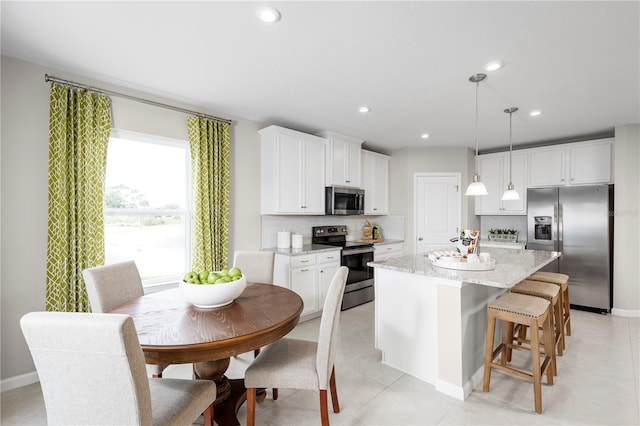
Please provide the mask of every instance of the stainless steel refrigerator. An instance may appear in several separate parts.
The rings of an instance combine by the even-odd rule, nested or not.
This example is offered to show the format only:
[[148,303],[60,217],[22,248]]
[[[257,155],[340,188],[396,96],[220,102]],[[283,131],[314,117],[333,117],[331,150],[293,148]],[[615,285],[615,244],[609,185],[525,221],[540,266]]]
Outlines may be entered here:
[[560,258],[542,270],[563,273],[569,276],[569,291],[571,306],[602,312],[610,312],[612,305],[613,203],[613,185],[595,185],[529,189],[527,193],[527,249],[558,251],[562,253]]

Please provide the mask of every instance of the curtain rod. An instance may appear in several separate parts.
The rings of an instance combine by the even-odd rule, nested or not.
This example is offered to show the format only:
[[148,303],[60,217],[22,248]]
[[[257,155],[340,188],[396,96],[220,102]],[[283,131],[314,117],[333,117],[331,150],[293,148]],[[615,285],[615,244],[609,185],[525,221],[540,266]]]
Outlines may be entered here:
[[45,82],[53,82],[102,94],[115,96],[144,103],[150,105],[164,108],[193,115],[226,123],[231,124],[232,120],[222,118],[202,113],[150,100],[112,91],[89,86],[74,82],[57,78],[56,77],[45,74]]

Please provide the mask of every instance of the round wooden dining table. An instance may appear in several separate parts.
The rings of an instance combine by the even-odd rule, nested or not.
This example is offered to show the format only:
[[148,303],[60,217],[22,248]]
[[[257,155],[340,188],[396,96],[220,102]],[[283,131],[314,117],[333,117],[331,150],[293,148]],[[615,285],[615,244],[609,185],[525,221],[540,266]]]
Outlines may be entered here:
[[200,379],[214,380],[217,386],[217,394],[215,406],[215,421],[220,425],[238,425],[236,414],[246,397],[243,379],[230,380],[224,375],[229,365],[231,357],[260,348],[283,337],[296,326],[303,308],[303,301],[297,293],[279,286],[264,284],[249,284],[242,294],[229,305],[217,308],[205,309],[197,308],[184,300],[177,289],[168,290],[144,295],[116,308],[110,312],[130,315],[133,319],[146,362],[150,364],[168,364],[193,363],[195,376]]

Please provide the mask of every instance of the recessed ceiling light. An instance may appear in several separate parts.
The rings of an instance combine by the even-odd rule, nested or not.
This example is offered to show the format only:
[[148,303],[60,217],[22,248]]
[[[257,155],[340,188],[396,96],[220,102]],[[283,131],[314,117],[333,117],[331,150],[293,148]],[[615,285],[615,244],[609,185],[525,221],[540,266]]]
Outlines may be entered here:
[[256,14],[260,20],[266,23],[272,23],[280,20],[281,16],[278,10],[272,7],[266,6],[257,10]]
[[536,116],[538,116],[542,114],[542,111],[538,110],[534,110],[530,112],[529,115],[533,117]]
[[423,133],[421,136],[422,139],[428,139],[430,136],[431,135],[427,133]]
[[362,106],[359,108],[359,112],[363,113],[367,113],[371,111],[371,108],[367,106]]
[[485,66],[485,70],[488,71],[495,71],[500,69],[504,67],[504,62],[500,61],[494,61],[487,63]]

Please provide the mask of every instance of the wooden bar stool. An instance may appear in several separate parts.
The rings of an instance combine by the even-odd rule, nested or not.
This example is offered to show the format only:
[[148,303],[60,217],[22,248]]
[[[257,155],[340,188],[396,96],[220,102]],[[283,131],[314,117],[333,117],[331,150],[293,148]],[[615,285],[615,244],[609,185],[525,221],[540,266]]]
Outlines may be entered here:
[[[551,324],[550,302],[542,298],[509,292],[488,304],[488,315],[485,348],[483,391],[488,393],[490,389],[490,379],[492,369],[497,369],[517,376],[533,382],[535,411],[542,414],[542,394],[541,387],[542,375],[546,372],[548,385],[553,385],[553,373],[551,367],[553,360],[553,332]],[[523,350],[523,346],[513,345],[513,334],[514,324],[523,325],[533,330],[543,329],[544,354],[541,354],[539,336],[537,332],[531,334],[531,345],[532,369],[531,373],[507,365],[507,351],[512,349]],[[502,342],[493,350],[496,320],[503,320]],[[500,353],[500,363],[493,362]],[[540,356],[544,357],[541,364]]]
[[[554,343],[553,366],[554,375],[557,375],[555,355],[563,356],[564,334],[562,324],[562,308],[559,302],[560,287],[554,284],[538,281],[524,280],[511,289],[511,292],[544,298],[550,302],[550,312],[552,327],[554,334]],[[524,328],[520,327],[519,339],[525,339]],[[531,333],[533,336],[533,329]]]
[[565,335],[567,336],[571,336],[571,322],[570,311],[569,288],[569,276],[565,274],[549,272],[536,272],[527,278],[528,280],[548,282],[561,286],[561,295],[563,310],[563,315]]

